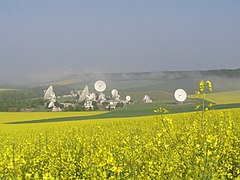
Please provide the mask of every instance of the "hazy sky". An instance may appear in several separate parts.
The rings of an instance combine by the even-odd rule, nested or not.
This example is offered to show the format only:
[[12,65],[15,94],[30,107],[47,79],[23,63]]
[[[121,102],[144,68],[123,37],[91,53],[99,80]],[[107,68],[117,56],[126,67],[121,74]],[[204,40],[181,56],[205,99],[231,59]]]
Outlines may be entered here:
[[74,73],[91,72],[127,72],[150,71],[181,70],[215,69],[226,68],[240,68],[240,0],[164,0],[70,0],[41,0],[37,1],[29,0],[0,0],[0,79],[11,77],[32,76],[45,78],[44,74],[55,76]]

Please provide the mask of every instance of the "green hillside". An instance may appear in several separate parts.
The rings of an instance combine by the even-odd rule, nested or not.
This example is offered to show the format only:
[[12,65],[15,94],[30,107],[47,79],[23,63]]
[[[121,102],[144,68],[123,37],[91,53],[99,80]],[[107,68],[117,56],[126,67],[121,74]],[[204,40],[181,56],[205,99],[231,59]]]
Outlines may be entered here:
[[208,100],[217,104],[227,104],[240,103],[240,90],[236,91],[233,91],[221,92],[208,94],[207,99]]

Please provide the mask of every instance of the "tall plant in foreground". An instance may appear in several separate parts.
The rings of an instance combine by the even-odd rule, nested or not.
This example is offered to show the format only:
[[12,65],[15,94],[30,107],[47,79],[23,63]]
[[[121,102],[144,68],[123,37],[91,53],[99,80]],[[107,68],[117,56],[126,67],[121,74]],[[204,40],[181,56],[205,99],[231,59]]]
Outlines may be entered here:
[[203,80],[199,82],[199,91],[196,91],[196,97],[197,99],[201,99],[201,102],[197,103],[195,110],[196,109],[203,108],[201,109],[203,113],[209,109],[207,108],[212,106],[212,103],[208,104],[208,107],[205,106],[206,92],[209,91],[207,92],[212,92],[212,85],[211,81],[207,80],[205,83]]
[[204,128],[203,124],[205,112],[209,110],[209,108],[213,106],[212,102],[207,105],[205,105],[206,99],[206,92],[209,91],[207,92],[212,92],[212,82],[208,80],[206,82],[202,80],[199,83],[199,91],[196,91],[196,98],[201,100],[198,102],[197,103],[195,109],[201,109],[202,117],[201,123],[203,134],[204,132]]
[[202,80],[199,83],[199,91],[196,91],[196,98],[201,100],[196,104],[195,110],[196,109],[201,109],[201,127],[203,142],[202,140],[202,145],[204,152],[204,166],[203,175],[203,179],[208,179],[207,171],[208,167],[208,146],[206,142],[207,142],[207,136],[205,132],[206,127],[205,116],[205,112],[209,110],[209,107],[212,107],[212,103],[210,103],[207,105],[205,105],[206,99],[206,92],[212,92],[212,85],[211,81],[207,80],[206,82]]
[[[165,120],[164,115],[168,113],[169,111],[167,109],[160,107],[159,109],[155,109],[154,112],[159,114],[160,115],[160,119],[166,131],[169,135],[170,137],[171,135],[169,128],[167,128],[165,121],[164,123]],[[156,120],[158,120],[158,114],[156,117]]]

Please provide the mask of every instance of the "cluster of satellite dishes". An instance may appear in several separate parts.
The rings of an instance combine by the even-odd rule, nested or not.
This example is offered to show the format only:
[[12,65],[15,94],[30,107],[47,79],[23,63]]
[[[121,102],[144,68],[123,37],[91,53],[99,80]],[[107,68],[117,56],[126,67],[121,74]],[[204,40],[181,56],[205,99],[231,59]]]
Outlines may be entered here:
[[111,93],[111,97],[107,97],[104,93],[107,87],[106,83],[103,81],[101,80],[99,80],[94,83],[94,88],[97,92],[97,94],[95,93],[90,93],[87,84],[86,86],[80,95],[80,92],[78,102],[82,102],[85,101],[84,104],[85,109],[89,110],[90,109],[94,109],[93,102],[96,102],[98,106],[102,106],[105,101],[107,105],[106,108],[107,109],[112,110],[110,109],[115,109],[118,103],[123,103],[127,104],[130,103],[131,97],[129,96],[126,97],[126,101],[123,101],[119,98],[121,97],[117,89],[112,89]]
[[[79,91],[75,94],[72,90],[70,94],[71,95],[65,95],[62,97],[71,97],[75,99],[77,103],[81,103],[84,102],[83,106],[84,106],[86,110],[93,110],[94,108],[93,102],[97,102],[96,103],[99,107],[103,106],[104,102],[108,105],[104,108],[110,110],[115,109],[118,103],[129,104],[130,104],[131,100],[131,96],[127,95],[125,100],[121,100],[121,97],[117,89],[112,89],[111,94],[112,95],[107,97],[104,93],[107,87],[106,83],[101,80],[99,80],[94,83],[94,89],[98,92],[96,93],[90,93],[88,85],[87,84],[83,90],[84,91]],[[49,101],[45,104],[47,108],[52,108],[53,111],[60,111],[60,109],[57,110],[56,104],[57,98],[53,90],[53,86],[52,85],[46,90],[44,90],[44,99]],[[64,105],[67,103],[63,103]]]
[[[110,110],[115,109],[118,103],[121,103],[126,105],[131,103],[131,96],[127,95],[125,99],[126,100],[121,100],[121,97],[117,89],[112,89],[111,92],[111,96],[106,97],[105,93],[104,93],[107,87],[106,83],[101,80],[99,80],[94,83],[94,89],[98,92],[96,93],[90,93],[88,85],[86,85],[83,91],[78,91],[76,95],[72,90],[70,95],[67,95],[74,98],[75,98],[78,103],[84,102],[84,106],[86,110],[93,110],[94,108],[93,101],[94,103],[95,101],[98,106],[103,106],[104,102],[108,105],[104,108]],[[58,108],[56,106],[57,97],[53,90],[53,86],[52,85],[46,90],[44,90],[44,99],[49,101],[45,104],[48,108],[52,108],[53,111],[58,111],[62,110]],[[187,94],[185,90],[183,89],[177,89],[174,93],[174,97],[177,103],[183,103],[187,98]],[[153,102],[149,95],[145,95],[143,99],[142,98],[142,102],[147,103],[153,103]]]

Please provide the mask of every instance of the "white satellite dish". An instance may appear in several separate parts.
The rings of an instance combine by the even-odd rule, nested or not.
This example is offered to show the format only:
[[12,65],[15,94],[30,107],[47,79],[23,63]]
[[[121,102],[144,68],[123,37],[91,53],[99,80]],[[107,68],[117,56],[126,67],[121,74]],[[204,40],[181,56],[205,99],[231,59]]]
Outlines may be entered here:
[[48,108],[50,108],[54,107],[54,101],[50,101],[49,106],[48,104]]
[[80,96],[78,101],[81,102],[83,102],[85,99],[86,101],[86,99],[89,94],[89,89],[87,85],[86,85],[83,91]]
[[149,95],[145,95],[142,101],[145,103],[152,103],[153,102]]
[[129,101],[127,102],[131,101],[131,96],[127,95],[126,97],[126,101]]
[[187,98],[187,94],[185,90],[183,89],[177,89],[174,94],[174,97],[176,101],[180,102],[184,102]]
[[112,101],[108,104],[113,105],[114,105],[114,103]]
[[115,89],[114,88],[111,92],[111,93],[114,98],[117,94],[118,96],[118,91]]
[[53,93],[53,87],[54,86],[50,85],[47,90],[44,90],[44,99],[47,100],[51,98],[51,94]]
[[87,96],[88,100],[92,101],[96,101],[96,94],[94,93],[89,94]]
[[104,92],[106,89],[106,83],[104,81],[100,80],[99,80],[95,82],[94,87],[96,91],[100,92]]

